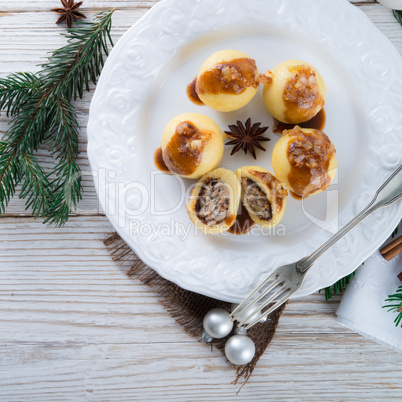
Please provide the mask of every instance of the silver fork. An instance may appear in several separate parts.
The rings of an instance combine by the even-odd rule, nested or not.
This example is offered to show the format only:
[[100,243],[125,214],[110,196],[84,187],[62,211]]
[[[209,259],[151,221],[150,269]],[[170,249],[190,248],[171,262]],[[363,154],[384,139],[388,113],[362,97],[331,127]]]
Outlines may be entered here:
[[[244,328],[247,330],[258,322],[266,317],[290,298],[301,286],[307,272],[318,258],[326,251],[366,217],[379,208],[389,205],[402,197],[402,166],[401,164],[376,192],[371,202],[354,218],[319,248],[309,255],[296,262],[285,265],[278,268],[253,291],[230,315],[232,321],[239,321],[238,327],[245,325],[243,324],[252,316],[252,321]],[[261,312],[256,315],[256,305]],[[272,306],[265,310],[266,306],[274,302]]]

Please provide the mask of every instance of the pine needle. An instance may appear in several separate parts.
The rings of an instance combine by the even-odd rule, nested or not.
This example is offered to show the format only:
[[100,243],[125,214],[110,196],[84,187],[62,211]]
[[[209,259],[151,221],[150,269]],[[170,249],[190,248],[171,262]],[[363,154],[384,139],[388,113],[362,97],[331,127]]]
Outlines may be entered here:
[[[343,293],[347,286],[350,282],[353,276],[355,276],[355,271],[339,280],[332,285],[324,289],[325,293],[325,297],[326,301],[330,300],[331,299],[333,295],[339,295]],[[318,292],[321,293],[321,290]]]
[[401,26],[402,24],[402,11],[400,10],[393,10],[393,14],[396,19],[399,23]]
[[47,140],[51,142],[51,148],[58,163],[50,174],[57,177],[50,183],[57,195],[52,203],[50,212],[44,222],[52,222],[58,225],[64,224],[68,219],[70,210],[76,209],[77,203],[82,199],[81,190],[81,173],[76,161],[78,154],[78,143],[79,129],[76,112],[72,104],[67,99],[60,97],[55,104],[55,112],[54,121],[50,124],[56,128],[53,135]]
[[18,113],[22,106],[34,97],[37,97],[41,92],[41,88],[43,84],[39,77],[35,74],[31,73],[14,73],[3,79],[0,79],[0,110],[6,110],[6,116],[13,116]]
[[100,13],[96,17],[97,23],[93,23],[84,21],[72,28],[66,30],[69,32],[65,35],[68,41],[67,45],[53,52],[49,58],[49,62],[42,65],[43,70],[38,73],[47,81],[49,86],[55,87],[54,95],[58,96],[64,96],[69,102],[73,97],[76,101],[77,95],[82,99],[84,87],[89,92],[89,82],[97,83],[97,79],[104,64],[104,55],[108,57],[108,41],[112,47],[114,42],[110,36],[111,24],[111,16],[114,10]]
[[[388,308],[387,312],[394,312],[398,313],[394,321],[396,327],[398,327],[402,320],[402,285],[400,286],[399,286],[395,294],[391,295],[389,295],[385,302],[395,302],[392,304],[384,305],[383,308]],[[402,323],[401,326],[402,328]]]
[[[79,128],[76,111],[70,100],[82,97],[84,90],[90,91],[90,82],[96,84],[108,53],[108,47],[114,45],[110,35],[112,10],[96,14],[94,22],[79,22],[65,34],[68,44],[50,54],[49,61],[41,66],[42,70],[37,73],[14,73],[0,80],[0,108],[11,118],[8,129],[0,143],[0,216],[5,212],[10,200],[16,193],[17,186],[21,184],[20,198],[25,199],[26,208],[31,208],[34,217],[43,217],[45,222],[51,222],[57,225],[62,225],[67,221],[71,210],[76,209],[77,204],[82,198],[81,173],[76,160],[79,153],[78,146]],[[46,146],[57,162],[56,166],[48,172],[41,166],[34,154],[42,144]]]

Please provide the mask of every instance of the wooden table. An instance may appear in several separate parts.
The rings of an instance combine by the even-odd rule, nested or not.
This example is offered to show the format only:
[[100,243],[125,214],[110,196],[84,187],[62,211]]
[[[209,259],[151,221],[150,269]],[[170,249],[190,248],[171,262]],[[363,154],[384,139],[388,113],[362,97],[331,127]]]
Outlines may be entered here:
[[[100,210],[91,177],[85,176],[84,181],[84,197],[79,209],[62,229],[43,225],[41,221],[33,219],[20,200],[14,200],[0,222],[0,400],[163,400],[167,399],[244,400],[345,400],[368,399],[386,400],[402,398],[402,372],[400,368],[401,355],[349,331],[336,322],[335,315],[339,298],[326,303],[321,293],[291,302],[270,347],[262,358],[249,382],[236,398],[237,385],[233,387],[234,371],[219,353],[201,345],[185,333],[163,309],[152,291],[128,278],[112,261],[102,243],[102,238],[113,228]],[[35,71],[46,53],[64,44],[64,39],[59,34],[65,26],[55,26],[56,15],[48,10],[59,5],[57,0],[0,0],[0,76],[16,71]],[[93,10],[116,8],[113,20],[113,35],[116,40],[158,0],[86,0],[81,10],[91,17]],[[402,27],[394,20],[391,11],[372,1],[354,2],[395,45],[402,53]],[[79,164],[84,171],[90,170],[86,153],[86,125],[92,92],[76,103],[81,129]],[[7,129],[7,120],[4,115],[0,119],[0,136]]]

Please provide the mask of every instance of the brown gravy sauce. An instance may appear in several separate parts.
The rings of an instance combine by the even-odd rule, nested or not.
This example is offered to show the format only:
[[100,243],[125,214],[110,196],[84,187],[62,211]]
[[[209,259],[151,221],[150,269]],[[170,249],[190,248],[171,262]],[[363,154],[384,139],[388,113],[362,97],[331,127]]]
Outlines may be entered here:
[[154,164],[157,169],[164,173],[168,174],[172,174],[169,170],[164,161],[162,155],[162,149],[160,145],[155,151],[154,154]]
[[[321,131],[325,128],[326,118],[326,113],[323,107],[313,118],[305,122],[298,124],[299,127],[304,128],[308,128],[315,129]],[[273,131],[275,133],[282,133],[283,130],[289,130],[295,127],[297,125],[284,123],[274,118]]]
[[[283,96],[283,100],[286,107],[285,116],[289,121],[296,121],[301,117],[303,117],[299,120],[310,120],[318,107],[324,107],[324,99],[320,94],[315,72],[311,67],[303,65],[298,66],[294,66],[290,71],[296,73],[295,76],[288,80],[285,86]],[[305,79],[304,83],[301,82],[301,79]],[[314,81],[310,83],[309,79]]]
[[303,200],[301,199],[306,198],[304,197],[299,195],[290,190],[289,191],[289,192],[292,198],[296,199],[297,200]]
[[207,131],[200,131],[191,121],[184,121],[177,125],[175,132],[162,155],[165,164],[170,172],[181,175],[192,175],[200,163],[202,158],[202,153],[205,145],[211,137],[211,133]]
[[196,76],[192,78],[188,84],[186,90],[187,95],[191,102],[197,105],[204,105],[204,104],[197,94],[196,89],[197,76]]
[[[310,134],[306,134],[301,131],[299,127],[296,127],[287,134],[293,137],[289,145],[287,154],[291,168],[288,174],[288,180],[293,190],[292,197],[299,199],[307,197],[318,190],[323,190],[329,186],[331,180],[328,174],[329,163],[336,152],[334,146],[326,135],[320,131],[315,131]],[[301,155],[306,157],[299,162],[297,158]]]
[[232,214],[228,214],[224,220],[225,224],[229,226],[233,224],[236,220],[234,215]]
[[214,94],[214,95],[222,93],[227,94],[239,94],[245,91],[248,87],[252,86],[256,88],[259,84],[256,78],[257,67],[254,59],[246,58],[241,58],[217,64],[212,68],[203,73],[196,82],[195,87],[195,91],[199,94]]
[[240,201],[239,209],[237,215],[236,220],[233,225],[229,228],[228,232],[233,233],[231,234],[241,235],[246,233],[250,231],[255,224],[253,220],[251,218],[247,210],[241,202]]

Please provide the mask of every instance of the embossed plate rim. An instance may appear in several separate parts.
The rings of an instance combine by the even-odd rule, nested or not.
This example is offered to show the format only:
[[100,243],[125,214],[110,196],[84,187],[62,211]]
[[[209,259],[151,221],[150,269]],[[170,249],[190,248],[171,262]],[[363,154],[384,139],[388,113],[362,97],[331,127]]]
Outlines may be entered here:
[[[214,28],[226,27],[240,19],[245,23],[264,22],[278,26],[285,13],[288,23],[302,27],[313,42],[323,44],[337,55],[346,45],[333,22],[335,13],[349,27],[348,40],[357,48],[353,57],[358,57],[361,64],[359,70],[355,59],[350,73],[353,78],[359,80],[363,68],[370,77],[371,69],[379,68],[380,75],[363,86],[359,84],[366,101],[365,108],[369,121],[370,156],[379,158],[378,150],[383,144],[382,140],[386,133],[392,147],[398,146],[398,136],[402,127],[387,127],[387,133],[378,132],[378,120],[384,118],[383,113],[397,110],[401,106],[402,81],[389,76],[388,72],[402,66],[400,56],[390,42],[368,19],[362,12],[345,0],[334,0],[329,3],[325,0],[272,0],[268,3],[261,0],[241,0],[234,3],[228,0],[205,1],[163,0],[155,6],[130,29],[126,32],[112,51],[104,67],[91,104],[88,126],[88,156],[92,170],[97,173],[113,165],[113,141],[123,145],[119,151],[128,160],[138,165],[141,155],[135,156],[135,129],[128,128],[129,122],[136,121],[139,107],[144,100],[143,92],[148,88],[176,50]],[[161,242],[159,238],[152,242],[148,239],[130,235],[125,217],[119,209],[116,214],[108,213],[106,206],[118,198],[115,192],[105,197],[110,181],[107,177],[104,182],[95,179],[95,185],[101,205],[111,223],[120,235],[142,260],[164,277],[187,289],[219,299],[235,302],[240,301],[264,274],[264,255],[255,263],[256,273],[245,275],[240,266],[245,261],[230,264],[230,256],[219,250],[213,251],[220,262],[217,267],[200,252],[186,251],[180,257],[184,261],[178,261],[171,249],[178,246],[175,240]],[[306,283],[296,296],[303,296],[329,285],[352,271],[384,241],[396,225],[402,214],[401,203],[369,218],[351,234],[345,249],[345,245],[328,251],[316,265],[306,278]],[[359,196],[340,213],[340,223],[344,224],[367,203],[367,194],[375,190],[370,183],[362,182],[359,186]],[[402,159],[393,156],[386,167],[367,166],[366,181],[376,180],[376,187]],[[323,27],[298,19],[307,6],[323,20],[328,12],[334,13]],[[113,114],[112,101],[120,104],[128,96],[134,107],[122,115]],[[221,12],[229,21],[223,20],[215,26],[209,26],[208,13]],[[126,171],[123,166],[113,166],[117,176],[123,183],[129,181],[131,173]],[[321,243],[322,239],[313,236],[308,245],[299,245],[311,251]],[[392,89],[384,99],[372,90],[389,86],[391,81]],[[237,292],[231,275],[238,275],[244,286]],[[192,25],[184,24],[180,16],[184,11]],[[378,55],[385,65],[380,65],[370,58]],[[141,217],[145,223],[151,219],[158,224],[158,217]],[[369,231],[373,239],[367,240],[363,238],[364,231]],[[206,273],[200,271],[198,267],[199,260],[204,262],[203,269]],[[128,139],[118,133],[117,127],[127,134]],[[155,54],[154,44],[157,40],[160,47]],[[194,9],[198,9],[197,20],[193,17]],[[364,38],[358,35],[363,26]],[[143,72],[140,78],[134,76]]]

